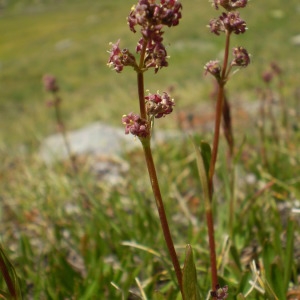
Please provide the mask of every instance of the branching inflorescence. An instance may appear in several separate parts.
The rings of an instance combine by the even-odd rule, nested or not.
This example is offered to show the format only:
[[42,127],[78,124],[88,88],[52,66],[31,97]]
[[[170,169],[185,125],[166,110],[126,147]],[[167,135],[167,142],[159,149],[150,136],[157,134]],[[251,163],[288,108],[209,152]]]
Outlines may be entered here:
[[182,7],[179,1],[173,0],[161,0],[159,4],[152,0],[140,0],[136,5],[132,7],[131,11],[127,19],[130,30],[135,33],[137,32],[137,27],[140,27],[141,38],[139,40],[136,47],[136,53],[140,58],[138,63],[134,54],[127,49],[119,49],[120,39],[115,44],[111,44],[110,57],[108,63],[109,66],[119,73],[127,66],[131,66],[141,76],[138,80],[141,116],[131,113],[122,117],[122,121],[125,126],[125,134],[131,133],[136,136],[145,138],[146,136],[151,135],[151,122],[153,118],[160,118],[172,112],[174,104],[174,101],[165,91],[162,95],[158,94],[150,94],[145,97],[142,85],[141,75],[150,68],[154,68],[155,74],[160,69],[168,66],[168,60],[167,52],[163,43],[164,26],[170,27],[178,25],[181,17],[181,11]]
[[164,236],[176,275],[179,288],[183,294],[182,281],[182,273],[171,235],[166,215],[154,164],[150,145],[153,121],[169,114],[173,111],[174,101],[166,92],[145,95],[144,84],[144,72],[153,67],[156,74],[161,68],[168,66],[168,57],[166,49],[163,43],[164,27],[172,27],[178,25],[182,15],[181,14],[182,6],[180,2],[176,0],[161,0],[157,4],[155,0],[139,0],[137,4],[133,6],[127,20],[130,30],[135,34],[139,27],[141,38],[138,40],[134,55],[129,49],[120,49],[120,39],[115,44],[111,44],[110,56],[107,64],[118,73],[122,72],[124,67],[131,66],[137,74],[137,84],[140,113],[136,114],[132,112],[122,117],[122,122],[125,126],[125,134],[131,134],[139,138],[143,146],[148,171],[153,192]]
[[[139,0],[137,4],[133,6],[127,19],[130,30],[135,33],[139,30],[142,37],[138,40],[134,55],[129,49],[120,49],[120,40],[111,45],[110,55],[108,65],[118,73],[122,72],[123,68],[128,66],[132,67],[137,74],[138,97],[140,110],[140,114],[130,113],[123,116],[122,121],[125,126],[125,134],[131,134],[138,137],[142,143],[153,192],[155,198],[164,236],[175,271],[178,284],[184,299],[186,300],[186,291],[182,273],[175,250],[164,208],[152,155],[150,144],[153,120],[163,117],[172,112],[175,101],[165,92],[145,96],[143,73],[153,67],[156,74],[161,68],[168,66],[168,58],[166,49],[163,44],[164,26],[171,27],[178,25],[181,18],[182,4],[176,0],[160,0],[159,4],[154,0]],[[218,83],[218,89],[213,147],[209,166],[207,183],[208,201],[206,215],[209,239],[211,271],[212,275],[212,290],[211,295],[213,299],[226,299],[228,295],[226,286],[222,288],[218,285],[214,233],[213,215],[210,203],[213,198],[213,179],[217,157],[224,98],[224,88],[231,72],[234,67],[246,67],[250,62],[250,58],[246,49],[240,46],[233,48],[231,61],[229,61],[230,52],[229,47],[231,34],[244,34],[247,29],[245,21],[241,18],[238,9],[243,8],[247,5],[247,0],[212,0],[213,5],[217,10],[221,7],[225,10],[219,17],[210,21],[209,26],[211,32],[217,35],[225,34],[226,38],[222,65],[219,60],[211,60],[205,66],[205,73],[213,75]]]
[[[233,48],[231,61],[229,61],[230,52],[229,47],[231,34],[244,34],[247,29],[245,21],[240,18],[239,9],[246,7],[248,0],[212,0],[213,6],[218,10],[221,6],[225,11],[217,18],[210,20],[208,27],[209,27],[211,32],[218,36],[221,34],[225,34],[225,43],[223,60],[222,64],[219,60],[211,60],[204,66],[205,74],[210,74],[215,77],[218,85],[218,89],[213,144],[209,168],[208,181],[209,197],[211,202],[213,199],[213,178],[215,171],[215,166],[217,158],[220,133],[220,127],[222,116],[222,114],[229,116],[229,108],[228,103],[224,106],[225,93],[224,88],[230,77],[231,72],[234,67],[246,67],[250,62],[250,57],[246,49],[240,46]],[[211,206],[209,204],[206,211],[207,223],[210,247],[210,257],[212,277],[212,290],[211,295],[213,299],[225,299],[227,296],[227,288],[220,293],[220,287],[218,283],[214,236],[213,217]],[[232,139],[231,138],[230,152],[233,153]],[[231,206],[231,218],[233,218],[233,203]],[[227,124],[227,129],[231,129],[231,124]],[[225,123],[229,121],[225,119]]]

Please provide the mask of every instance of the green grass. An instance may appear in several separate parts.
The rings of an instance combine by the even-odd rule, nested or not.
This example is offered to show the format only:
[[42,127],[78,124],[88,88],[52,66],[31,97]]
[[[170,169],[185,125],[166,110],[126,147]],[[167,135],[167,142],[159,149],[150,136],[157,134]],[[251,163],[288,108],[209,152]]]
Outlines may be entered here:
[[[1,64],[0,87],[1,127],[9,125],[9,130],[1,131],[1,141],[10,147],[21,141],[36,140],[36,135],[45,136],[54,130],[45,119],[49,120],[48,111],[43,107],[46,97],[40,81],[44,73],[51,73],[58,77],[63,94],[67,123],[69,128],[75,128],[95,120],[103,120],[118,124],[121,115],[125,113],[122,108],[128,105],[131,111],[136,96],[134,75],[131,71],[124,76],[118,76],[113,72],[109,72],[106,66],[109,43],[121,38],[121,46],[134,49],[137,37],[128,30],[125,19],[131,4],[118,0],[114,1],[76,1],[70,5],[68,1],[33,4],[27,10],[25,5],[18,2],[8,10],[4,10],[0,19],[0,60]],[[223,45],[222,37],[214,38],[205,27],[210,16],[216,16],[216,12],[207,4],[194,0],[184,4],[184,17],[180,26],[174,30],[168,30],[166,37],[170,58],[170,68],[161,71],[155,76],[147,76],[146,88],[153,90],[163,90],[174,84],[180,101],[180,107],[207,100],[209,92],[210,80],[203,77],[203,66],[210,59],[215,59],[219,54]],[[259,83],[259,77],[264,65],[272,61],[278,61],[290,74],[290,81],[295,84],[294,72],[299,68],[299,52],[290,42],[290,38],[297,33],[297,1],[290,1],[284,5],[279,1],[257,3],[253,1],[245,13],[249,30],[244,37],[240,36],[236,38],[237,42],[246,46],[252,55],[253,63],[247,70],[248,74],[243,74],[232,81],[231,86],[239,95],[243,92],[243,97],[251,100],[257,98],[253,90]],[[276,10],[282,11],[282,17],[276,19],[273,15]],[[81,119],[76,116],[79,109],[82,113]]]
[[[125,17],[134,1],[79,1],[12,1],[0,16],[0,217],[1,222],[0,241],[13,264],[20,279],[24,299],[139,299],[136,278],[140,280],[148,299],[154,299],[154,290],[160,290],[167,299],[176,299],[178,291],[162,236],[145,168],[143,155],[138,151],[124,156],[131,166],[122,183],[112,188],[98,178],[90,171],[89,158],[84,158],[80,165],[79,180],[73,177],[69,164],[45,165],[36,154],[42,139],[56,130],[52,110],[45,107],[48,96],[43,90],[41,79],[46,72],[57,76],[61,90],[63,116],[69,130],[99,120],[118,125],[122,115],[137,109],[135,75],[130,69],[118,75],[107,68],[109,42],[114,42],[120,38],[122,47],[134,48],[137,37],[128,30]],[[236,144],[241,146],[246,136],[246,141],[236,162],[236,202],[230,247],[224,247],[226,235],[230,234],[229,203],[232,197],[227,167],[226,146],[222,141],[220,159],[217,168],[216,202],[215,206],[217,251],[220,265],[220,283],[229,285],[231,300],[240,292],[245,293],[250,289],[251,274],[249,263],[253,260],[265,268],[265,290],[267,281],[280,299],[284,299],[287,284],[299,288],[298,274],[299,266],[292,258],[293,219],[299,220],[299,215],[292,215],[289,222],[282,223],[278,205],[293,205],[300,195],[299,131],[290,129],[288,138],[278,119],[278,125],[282,133],[279,144],[269,130],[265,142],[269,165],[264,165],[260,153],[261,141],[256,127],[252,124],[244,128],[235,128]],[[230,99],[252,101],[257,99],[256,89],[263,86],[260,77],[271,61],[277,61],[284,71],[283,95],[289,109],[295,109],[294,92],[297,86],[297,71],[300,66],[299,49],[290,43],[290,38],[298,33],[299,6],[296,0],[286,2],[277,1],[251,1],[244,16],[250,29],[245,36],[236,36],[236,44],[245,46],[252,55],[252,65],[238,73],[228,86]],[[209,261],[204,212],[199,181],[191,143],[171,142],[157,149],[154,153],[172,232],[181,264],[184,260],[185,244],[191,243],[194,250],[201,296],[204,300],[210,287]],[[152,91],[163,90],[172,85],[179,100],[176,109],[195,108],[198,102],[210,101],[211,80],[203,76],[203,66],[208,60],[217,58],[223,46],[222,37],[217,38],[211,35],[206,27],[209,18],[217,15],[207,2],[191,0],[184,4],[182,24],[166,33],[170,66],[154,76],[151,71],[146,74],[146,88]],[[175,118],[161,121],[163,127],[177,127]],[[247,299],[267,299],[254,290]],[[211,140],[211,134],[199,133],[198,139]],[[289,126],[297,127],[297,116],[291,116]],[[262,193],[256,194],[271,181],[275,183]],[[245,180],[250,173],[254,176],[256,182],[250,183]],[[8,290],[0,277],[0,290]],[[187,216],[182,204],[186,205],[191,218]],[[295,244],[299,228],[295,226]]]

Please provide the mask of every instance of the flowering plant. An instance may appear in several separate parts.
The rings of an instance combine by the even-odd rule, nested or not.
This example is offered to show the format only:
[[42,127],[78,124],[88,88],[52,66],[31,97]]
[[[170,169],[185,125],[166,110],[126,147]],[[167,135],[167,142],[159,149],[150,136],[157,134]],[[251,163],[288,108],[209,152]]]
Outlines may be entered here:
[[[138,114],[132,112],[122,117],[122,121],[125,126],[125,134],[131,134],[139,138],[143,146],[146,162],[164,236],[175,271],[179,288],[184,299],[199,299],[196,280],[196,271],[192,256],[191,247],[187,245],[185,264],[183,270],[181,270],[174,246],[163,204],[150,145],[153,120],[166,116],[173,111],[174,101],[167,92],[145,95],[144,86],[144,72],[153,67],[155,74],[164,67],[168,67],[168,58],[166,49],[163,43],[164,31],[164,26],[171,27],[178,25],[181,18],[182,4],[176,0],[160,0],[160,4],[153,0],[139,0],[137,4],[133,6],[127,20],[130,30],[135,33],[139,30],[142,37],[138,40],[134,55],[128,48],[120,49],[120,39],[115,44],[111,44],[110,56],[107,64],[118,73],[122,72],[123,68],[129,66],[133,68],[137,75],[137,82],[140,113]],[[211,60],[205,66],[205,74],[210,74],[215,77],[218,86],[214,138],[211,154],[209,145],[202,145],[202,149],[205,154],[196,151],[199,172],[204,193],[210,252],[210,256],[212,283],[211,298],[216,299],[226,299],[228,295],[228,286],[220,287],[217,276],[217,270],[214,235],[214,228],[212,208],[213,190],[213,180],[218,150],[220,126],[223,112],[225,121],[225,112],[229,116],[229,106],[224,104],[225,95],[224,88],[234,67],[246,67],[250,62],[250,57],[246,49],[240,46],[233,48],[232,52],[233,58],[229,63],[229,47],[231,34],[244,34],[247,28],[245,21],[241,19],[238,9],[243,8],[247,5],[247,0],[213,0],[213,5],[217,10],[221,7],[226,10],[219,17],[209,22],[210,31],[216,35],[225,34],[226,38],[223,64],[218,60]],[[231,129],[230,124],[226,126]],[[208,156],[210,161],[206,160]]]
[[[250,56],[245,48],[240,46],[233,48],[232,52],[233,58],[229,62],[229,53],[230,39],[232,34],[244,34],[247,28],[244,20],[240,18],[239,9],[246,7],[248,0],[212,0],[213,5],[217,10],[221,7],[226,10],[219,17],[210,20],[209,25],[210,31],[216,35],[225,34],[225,43],[223,60],[222,64],[219,60],[211,60],[204,66],[205,74],[211,74],[216,80],[218,88],[216,106],[213,144],[208,164],[209,166],[207,172],[201,172],[201,166],[199,170],[200,177],[206,177],[201,179],[205,197],[206,204],[205,206],[209,241],[212,285],[212,290],[211,295],[213,299],[226,299],[228,295],[227,291],[227,287],[221,288],[218,282],[216,257],[215,248],[213,215],[211,202],[213,201],[213,180],[217,158],[220,135],[220,126],[223,115],[224,123],[224,130],[230,150],[230,154],[233,155],[233,138],[231,130],[230,111],[230,107],[225,96],[225,86],[229,79],[234,67],[246,67],[250,62]],[[230,221],[231,227],[233,220],[233,202],[230,205]],[[200,160],[204,158],[199,154]]]
[[137,75],[137,84],[140,113],[138,114],[132,112],[122,117],[122,122],[125,126],[125,134],[131,134],[139,138],[143,146],[148,171],[164,236],[168,249],[176,274],[178,285],[185,300],[182,282],[182,273],[178,259],[175,250],[167,219],[157,177],[150,144],[153,121],[169,114],[173,111],[174,101],[167,92],[145,95],[144,86],[144,73],[153,67],[156,74],[160,69],[168,66],[168,57],[166,49],[163,43],[164,32],[163,30],[164,26],[171,27],[178,25],[182,16],[181,12],[182,6],[180,2],[176,0],[161,0],[157,4],[155,0],[139,0],[137,4],[133,6],[127,20],[130,30],[135,34],[139,28],[141,36],[137,43],[134,54],[126,48],[120,49],[120,39],[115,44],[111,44],[110,56],[107,64],[118,73],[122,72],[123,68],[129,66],[133,68]]

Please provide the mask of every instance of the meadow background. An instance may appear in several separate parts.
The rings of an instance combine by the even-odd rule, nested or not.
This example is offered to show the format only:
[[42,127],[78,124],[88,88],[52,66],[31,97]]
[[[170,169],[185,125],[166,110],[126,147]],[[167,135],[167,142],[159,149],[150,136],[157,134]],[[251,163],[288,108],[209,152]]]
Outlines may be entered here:
[[[134,1],[112,0],[1,1],[0,2],[0,175],[1,243],[15,266],[25,299],[123,299],[139,299],[135,277],[139,277],[150,300],[154,289],[161,289],[169,299],[175,299],[176,292],[166,270],[170,268],[161,236],[157,234],[159,226],[155,210],[149,210],[153,205],[142,156],[139,152],[126,155],[131,167],[123,183],[116,187],[109,187],[98,181],[82,163],[80,176],[85,191],[72,176],[67,164],[46,165],[38,156],[38,149],[43,139],[56,131],[52,110],[46,107],[47,96],[42,85],[42,76],[47,73],[57,76],[63,101],[63,117],[68,129],[76,129],[95,121],[102,121],[119,126],[122,114],[137,110],[135,73],[128,69],[119,75],[107,68],[109,43],[121,39],[121,47],[134,49],[138,36],[129,31],[126,18]],[[289,137],[288,146],[286,136],[278,149],[271,136],[268,142],[272,166],[263,169],[257,145],[258,137],[255,128],[236,128],[239,145],[247,135],[246,152],[241,175],[254,174],[257,185],[248,187],[244,181],[239,198],[249,200],[261,186],[275,179],[274,190],[270,191],[254,205],[249,217],[241,216],[245,204],[241,199],[241,208],[237,213],[234,240],[237,254],[253,243],[257,243],[263,258],[269,257],[270,269],[279,247],[277,236],[285,232],[281,224],[276,203],[299,199],[299,133],[295,130]],[[300,47],[291,41],[299,34],[300,3],[296,0],[282,1],[276,0],[252,1],[242,14],[249,29],[245,35],[234,37],[232,45],[243,45],[252,54],[252,64],[229,82],[230,99],[237,101],[258,101],[257,89],[265,87],[260,75],[274,61],[283,69],[285,85],[282,92],[288,107],[297,112],[299,99],[294,96],[299,85]],[[151,71],[146,74],[146,88],[153,92],[174,86],[177,99],[176,110],[191,110],[199,103],[209,102],[212,89],[212,79],[203,76],[203,66],[209,60],[218,58],[222,53],[223,37],[214,37],[206,27],[210,18],[218,15],[208,1],[183,0],[183,18],[178,26],[164,34],[171,65],[154,75]],[[203,209],[198,198],[200,193],[196,169],[192,159],[192,145],[171,143],[160,149],[156,155],[164,195],[171,199],[166,205],[174,225],[174,238],[183,262],[184,245],[189,242],[195,247],[199,273],[206,274],[208,268],[205,225],[202,227]],[[242,265],[235,268],[224,263],[224,282],[229,283],[235,294],[246,290],[250,287],[239,281],[242,276],[251,276]],[[222,248],[224,236],[228,231],[228,216],[225,200],[217,209],[218,231],[217,236],[219,254]],[[195,223],[181,221],[185,215],[173,194],[178,190],[181,195],[189,195],[190,213],[200,219]],[[226,189],[226,168],[220,163],[219,176],[225,183],[219,193],[229,198],[231,194]],[[176,119],[171,117],[156,125],[164,128],[177,128]],[[203,274],[199,284],[203,291],[209,288],[208,277]],[[123,246],[123,241],[134,241],[144,248]],[[281,268],[288,256],[281,252]],[[220,159],[225,160],[225,150]],[[264,248],[266,239],[270,245]],[[300,120],[295,119],[294,128]],[[3,291],[6,287],[1,281]]]

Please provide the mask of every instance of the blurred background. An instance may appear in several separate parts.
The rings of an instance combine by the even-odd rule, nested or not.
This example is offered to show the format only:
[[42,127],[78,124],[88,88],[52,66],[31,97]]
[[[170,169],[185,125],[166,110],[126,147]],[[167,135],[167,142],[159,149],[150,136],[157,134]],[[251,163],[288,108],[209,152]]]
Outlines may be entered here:
[[[113,0],[71,0],[1,0],[0,5],[0,149],[11,153],[20,149],[21,144],[27,149],[35,149],[44,137],[56,131],[51,110],[47,109],[45,104],[49,96],[45,92],[42,85],[43,74],[51,74],[57,77],[63,104],[63,116],[68,129],[75,129],[92,122],[101,120],[115,125],[121,125],[120,118],[124,114],[137,109],[137,101],[135,73],[129,68],[121,74],[117,74],[107,67],[109,43],[121,39],[120,46],[134,51],[139,34],[134,34],[128,29],[126,18],[135,1]],[[257,99],[256,90],[262,84],[261,75],[271,62],[276,62],[286,74],[286,88],[295,88],[299,83],[298,75],[300,63],[300,34],[299,27],[300,5],[297,0],[282,1],[278,0],[253,1],[241,13],[241,17],[247,22],[248,30],[245,35],[235,36],[232,40],[232,46],[244,46],[252,56],[252,64],[232,80],[228,86],[230,93],[230,99],[253,101]],[[204,77],[203,66],[209,60],[221,57],[225,37],[212,35],[206,26],[211,18],[220,14],[205,0],[183,0],[183,17],[178,27],[167,29],[164,40],[169,56],[169,68],[162,69],[155,76],[153,70],[147,71],[145,88],[153,92],[158,90],[163,91],[170,87],[174,88],[173,96],[177,99],[177,109],[191,108],[198,103],[208,101],[212,90],[211,77]],[[161,126],[174,127],[172,118],[167,119]]]

